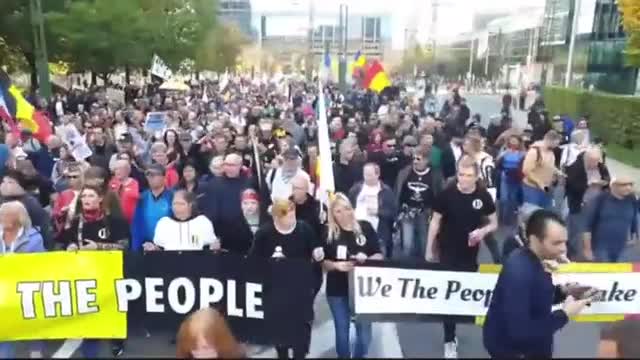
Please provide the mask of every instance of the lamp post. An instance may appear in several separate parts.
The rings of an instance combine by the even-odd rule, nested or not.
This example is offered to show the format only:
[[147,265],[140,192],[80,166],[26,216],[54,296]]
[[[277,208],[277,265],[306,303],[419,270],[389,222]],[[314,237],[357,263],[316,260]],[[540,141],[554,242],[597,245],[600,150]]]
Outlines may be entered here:
[[49,76],[48,61],[43,19],[41,0],[30,0],[30,9],[33,35],[34,37],[34,43],[35,63],[38,75],[38,82],[40,95],[48,100],[51,96],[51,85]]
[[569,50],[567,62],[566,74],[565,83],[565,87],[569,87],[571,82],[573,62],[574,52],[578,22],[579,13],[580,9],[580,0],[574,0],[574,4],[572,24],[570,40]]

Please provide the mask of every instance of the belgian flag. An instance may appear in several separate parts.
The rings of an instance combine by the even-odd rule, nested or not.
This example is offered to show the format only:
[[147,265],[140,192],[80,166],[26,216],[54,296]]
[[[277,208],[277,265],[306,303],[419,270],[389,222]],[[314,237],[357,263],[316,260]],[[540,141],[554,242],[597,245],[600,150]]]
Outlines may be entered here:
[[52,128],[49,118],[42,112],[36,110],[34,106],[25,99],[21,92],[11,81],[8,75],[2,70],[0,70],[0,119],[6,121],[12,129],[12,131],[17,131],[18,127],[24,130],[30,130],[35,138],[44,144],[47,138],[52,134]]

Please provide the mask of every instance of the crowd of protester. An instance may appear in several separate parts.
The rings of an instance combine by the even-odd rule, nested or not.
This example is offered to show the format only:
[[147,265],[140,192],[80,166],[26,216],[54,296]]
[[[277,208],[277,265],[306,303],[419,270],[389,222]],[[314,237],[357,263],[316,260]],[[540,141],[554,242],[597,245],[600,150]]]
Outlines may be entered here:
[[[335,325],[336,347],[338,357],[364,357],[372,340],[371,324],[355,319],[356,339],[348,339],[352,315],[349,303],[347,275],[355,263],[374,260],[438,261],[452,271],[477,271],[480,244],[485,243],[496,263],[527,242],[517,224],[522,208],[552,209],[569,223],[568,259],[575,261],[619,262],[632,233],[636,235],[638,205],[631,178],[609,173],[601,146],[591,135],[587,116],[575,121],[565,116],[549,116],[540,97],[532,104],[526,129],[513,127],[512,100],[508,95],[485,128],[482,118],[491,114],[474,114],[456,87],[437,110],[433,94],[415,96],[391,91],[378,94],[354,88],[343,94],[330,84],[322,89],[306,81],[259,81],[237,76],[226,83],[203,82],[186,92],[161,91],[156,88],[126,89],[125,104],[108,99],[104,87],[56,95],[49,103],[39,102],[54,122],[56,133],[40,144],[27,130],[15,135],[5,126],[0,147],[0,230],[2,253],[93,250],[159,251],[207,249],[249,256],[297,258],[312,261],[316,275],[308,290],[318,295],[326,272],[326,296]],[[327,206],[318,200],[319,166],[317,104],[320,95],[327,104],[336,194]],[[444,320],[445,358],[457,358],[457,340],[454,320]],[[301,324],[301,341],[292,348],[295,358],[302,358],[308,353],[312,324]],[[85,339],[81,348],[85,357],[98,357],[102,341]],[[146,127],[147,113],[164,112],[163,130]],[[220,353],[239,358],[244,352],[231,337]],[[13,343],[0,344],[0,357],[15,357]],[[124,353],[126,342],[116,341],[110,343],[114,357]],[[191,321],[215,321],[217,314],[205,313],[192,316]],[[41,343],[32,343],[32,356],[42,355]],[[275,344],[280,358],[287,358],[289,349]],[[74,127],[82,141],[69,135],[68,127]],[[190,326],[185,324],[179,333],[179,343]],[[78,151],[85,144],[91,152]]]

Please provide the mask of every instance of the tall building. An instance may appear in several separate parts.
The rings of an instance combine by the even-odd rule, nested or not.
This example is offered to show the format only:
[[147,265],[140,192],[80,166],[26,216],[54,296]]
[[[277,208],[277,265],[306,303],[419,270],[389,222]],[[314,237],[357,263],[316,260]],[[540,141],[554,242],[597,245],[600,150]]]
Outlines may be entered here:
[[[622,26],[616,0],[581,0],[581,5],[577,12],[578,19],[572,69],[572,75],[570,81],[572,85],[587,88],[592,86],[596,89],[609,92],[625,94],[633,94],[636,90],[638,74],[638,69],[630,67],[625,64],[623,51],[626,45],[626,35]],[[575,0],[546,0],[545,13],[540,41],[539,60],[546,63],[546,68],[543,74],[543,79],[548,84],[561,84],[565,82],[572,22],[575,15]]]
[[252,26],[252,15],[251,0],[219,0],[219,18],[223,23],[232,24],[238,27],[238,28],[247,38],[252,39],[256,38]]

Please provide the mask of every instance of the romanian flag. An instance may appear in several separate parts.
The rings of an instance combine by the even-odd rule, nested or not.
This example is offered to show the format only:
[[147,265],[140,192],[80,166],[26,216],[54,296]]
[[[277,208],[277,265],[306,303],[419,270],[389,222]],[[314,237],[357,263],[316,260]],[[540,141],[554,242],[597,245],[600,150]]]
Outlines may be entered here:
[[10,80],[6,73],[0,71],[0,118],[6,121],[12,129],[16,129],[16,123],[12,120],[16,118],[18,126],[22,129],[30,130],[35,138],[44,144],[52,132],[52,128],[48,117],[43,113],[35,109],[23,96],[20,90],[13,84],[11,84]]
[[378,60],[374,60],[366,69],[365,76],[363,82],[363,87],[370,89],[378,93],[382,92],[385,88],[391,86],[391,82],[385,72],[382,66]]

